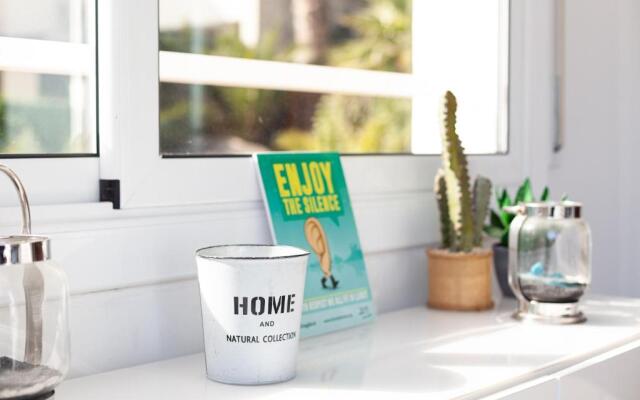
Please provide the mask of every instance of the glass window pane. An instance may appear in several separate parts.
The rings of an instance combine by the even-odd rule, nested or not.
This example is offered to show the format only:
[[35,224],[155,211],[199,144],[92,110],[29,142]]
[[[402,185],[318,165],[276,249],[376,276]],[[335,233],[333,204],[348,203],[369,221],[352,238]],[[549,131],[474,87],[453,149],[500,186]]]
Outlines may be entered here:
[[183,155],[238,154],[269,150],[314,150],[323,151],[334,150],[346,153],[386,153],[409,152],[411,144],[411,100],[267,90],[161,83],[160,88],[160,119],[161,151],[162,155]]
[[91,114],[88,109],[91,100],[87,98],[87,80],[81,77],[13,72],[0,72],[0,154],[10,155],[23,154],[54,154],[77,153],[94,153],[96,148],[93,121],[87,116]]
[[80,154],[93,155],[97,153],[96,126],[95,47],[94,0],[0,0],[0,36],[3,42],[0,61],[0,156],[49,155]]
[[[507,151],[508,23],[508,1],[442,0],[418,2],[407,0],[242,0],[235,2],[216,0],[160,0],[160,50],[174,52],[161,55],[160,105],[161,109],[161,152],[165,155],[204,155],[274,150],[330,150],[348,153],[401,152],[420,154],[440,153],[441,107],[442,97],[446,90],[452,90],[459,99],[458,128],[467,150],[470,154],[494,154]],[[353,70],[347,71],[340,67],[397,72],[392,75]],[[383,88],[376,86],[390,76],[399,79]],[[326,69],[290,63],[329,65],[337,68]],[[276,60],[278,64],[256,62],[249,59]],[[474,10],[461,18],[459,9]],[[325,87],[327,81],[341,86]],[[338,95],[330,92],[348,93],[352,96]]]
[[217,0],[160,0],[160,50],[196,53],[245,58],[348,67],[399,72],[409,72],[411,68],[411,0],[239,0],[235,1]]
[[48,40],[83,43],[87,42],[87,30],[89,15],[88,1],[83,0],[0,0],[0,36],[16,37],[33,39]]

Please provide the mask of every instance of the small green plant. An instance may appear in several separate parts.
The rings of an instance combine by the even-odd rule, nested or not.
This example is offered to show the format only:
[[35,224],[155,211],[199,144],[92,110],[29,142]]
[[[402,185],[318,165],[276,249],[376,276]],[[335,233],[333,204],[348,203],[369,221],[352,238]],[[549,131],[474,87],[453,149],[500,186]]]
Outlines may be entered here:
[[[503,189],[499,194],[496,190],[496,195],[497,210],[491,210],[490,223],[484,227],[484,231],[490,236],[499,240],[500,245],[504,246],[508,246],[509,232],[509,228],[512,221],[515,217],[514,213],[508,210],[509,207],[523,203],[536,201],[534,196],[530,179],[527,177],[517,190],[515,198],[510,197],[506,189]],[[544,202],[549,200],[549,188],[545,187],[540,197],[540,201]]]
[[488,212],[491,189],[491,183],[489,179],[480,176],[476,178],[472,191],[469,177],[467,160],[459,137],[456,131],[456,121],[457,101],[453,93],[446,91],[444,102],[444,124],[442,132],[442,157],[443,165],[436,175],[434,189],[440,213],[442,247],[454,252],[469,252],[475,247],[482,246],[482,228]]

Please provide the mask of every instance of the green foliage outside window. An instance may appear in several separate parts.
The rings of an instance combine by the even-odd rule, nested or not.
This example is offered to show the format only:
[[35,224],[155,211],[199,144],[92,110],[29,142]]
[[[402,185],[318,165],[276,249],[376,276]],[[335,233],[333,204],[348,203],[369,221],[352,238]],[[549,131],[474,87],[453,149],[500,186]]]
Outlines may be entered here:
[[[410,148],[411,101],[406,99],[376,98],[330,94],[325,95],[256,89],[167,84],[161,85],[161,144],[163,153],[211,153],[231,151],[250,151],[262,149],[291,150],[335,150],[343,152],[407,152]],[[327,65],[387,71],[411,72],[411,0],[368,0],[354,13],[338,21],[338,29],[334,29],[332,43],[318,58],[326,61]],[[255,47],[243,43],[236,27],[227,27],[201,32],[198,41],[199,49],[193,50],[193,30],[187,27],[179,31],[160,32],[160,49],[172,51],[194,51],[202,53],[235,57],[290,62],[295,60],[301,51],[294,45],[282,45],[280,32],[274,31],[263,33]]]

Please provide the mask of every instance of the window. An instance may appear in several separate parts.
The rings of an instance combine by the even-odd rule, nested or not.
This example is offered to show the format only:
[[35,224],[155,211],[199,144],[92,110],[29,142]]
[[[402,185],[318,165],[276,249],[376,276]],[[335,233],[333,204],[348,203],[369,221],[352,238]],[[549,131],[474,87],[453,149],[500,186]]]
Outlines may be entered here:
[[[507,2],[500,0],[483,1],[339,0],[246,0],[238,2],[194,0],[186,1],[160,0],[160,153],[165,156],[233,154],[273,150],[334,150],[346,153],[412,153],[434,154],[440,152],[438,104],[445,89],[454,89],[460,99],[459,124],[463,139],[469,152],[489,154],[506,151],[507,26],[508,22]],[[461,21],[452,25],[452,17]],[[462,31],[451,27],[466,26]]]
[[[438,111],[444,90],[451,89],[459,95],[459,127],[468,152],[504,155],[471,159],[477,172],[501,176],[502,182],[520,175],[524,135],[513,134],[506,153],[507,112],[509,107],[515,118],[508,126],[523,130],[524,110],[507,106],[508,69],[518,77],[526,72],[519,63],[507,68],[509,36],[509,0],[461,0],[404,2],[399,0],[243,0],[238,2],[155,0],[98,2],[98,80],[100,91],[100,178],[119,180],[122,208],[206,204],[253,204],[260,199],[251,158],[218,156],[245,155],[258,149],[333,149],[367,155],[342,159],[353,196],[425,192],[432,188],[432,176],[439,164],[438,157],[412,157],[405,154],[438,154],[441,118]],[[341,49],[363,36],[349,22],[379,6],[396,8],[404,3],[410,19],[409,52],[395,59],[412,60],[402,72],[394,62],[371,65],[338,64],[333,57],[304,58],[289,55],[309,53],[296,50],[295,36],[286,36],[282,15],[297,12],[298,3],[307,3],[307,15],[313,14],[311,6],[323,3],[325,10],[338,7],[319,20],[338,25],[336,39],[325,42],[328,48]],[[257,47],[273,25],[277,27],[270,40],[292,50],[274,58]],[[321,125],[316,115],[331,107],[341,111],[325,113],[333,117]],[[518,18],[524,18],[524,5],[515,2]],[[225,50],[219,48],[214,38],[225,38]],[[376,45],[372,54],[374,60],[385,47]],[[523,33],[515,32],[515,43],[522,43]],[[257,103],[270,113],[257,113]],[[517,85],[511,88],[522,94],[525,89]],[[394,119],[384,116],[392,108]],[[386,157],[375,155],[384,152],[394,154]],[[391,54],[404,53],[395,47]],[[394,13],[382,13],[385,19]]]
[[[331,150],[368,155],[342,159],[354,195],[430,191],[432,175],[439,164],[437,157],[409,157],[404,154],[437,154],[439,150],[439,104],[445,89],[451,89],[459,96],[459,127],[468,152],[501,156],[472,158],[471,163],[506,177],[518,175],[529,121],[536,121],[525,106],[537,107],[543,103],[507,102],[509,96],[535,95],[526,75],[540,72],[545,58],[527,53],[535,36],[524,31],[530,26],[524,4],[507,0],[458,0],[436,1],[385,0],[245,0],[234,2],[211,0],[150,0],[128,1],[55,0],[25,8],[23,0],[0,0],[0,95],[0,158],[44,156],[43,160],[8,160],[34,188],[44,181],[50,188],[34,195],[35,203],[98,201],[97,179],[119,180],[122,207],[137,207],[257,201],[261,196],[254,186],[255,172],[250,159],[211,156],[242,155],[259,150]],[[53,160],[52,156],[94,156]],[[507,53],[516,49],[509,69]],[[507,153],[507,124],[512,132]],[[510,30],[510,21],[517,20],[516,31]],[[395,156],[377,157],[378,153],[391,153]],[[509,89],[509,73],[515,82]],[[509,9],[518,9],[510,18]]]
[[5,157],[16,156],[92,155],[97,153],[95,110],[96,93],[95,86],[94,17],[95,11],[92,3],[87,0],[52,0],[43,2],[34,0],[0,0],[0,100],[0,155]]

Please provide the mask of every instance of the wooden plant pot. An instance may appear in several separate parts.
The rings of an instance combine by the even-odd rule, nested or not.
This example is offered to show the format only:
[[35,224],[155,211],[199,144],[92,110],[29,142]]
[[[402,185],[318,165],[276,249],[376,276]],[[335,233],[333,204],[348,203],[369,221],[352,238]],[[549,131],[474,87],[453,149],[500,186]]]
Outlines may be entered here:
[[442,249],[427,249],[428,261],[428,307],[437,309],[465,311],[478,311],[493,308],[491,271],[492,263],[492,249],[475,249],[469,253],[455,253]]

